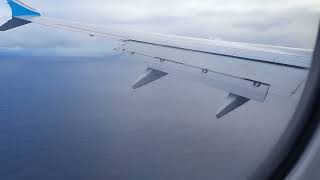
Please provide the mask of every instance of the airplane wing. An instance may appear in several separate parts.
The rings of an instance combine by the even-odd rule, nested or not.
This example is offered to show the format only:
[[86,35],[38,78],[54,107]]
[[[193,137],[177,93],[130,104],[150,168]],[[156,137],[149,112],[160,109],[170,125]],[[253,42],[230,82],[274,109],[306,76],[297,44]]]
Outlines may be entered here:
[[122,42],[122,45],[115,49],[122,53],[138,57],[147,62],[148,66],[144,74],[133,83],[132,87],[136,89],[170,74],[178,73],[191,79],[224,91],[228,94],[224,103],[215,115],[220,118],[251,100],[259,102],[265,102],[267,96],[271,94],[278,96],[293,96],[302,85],[306,79],[312,57],[312,50],[263,45],[221,41],[159,34],[133,31],[100,26],[80,24],[80,23],[44,17],[36,10],[25,4],[17,0],[6,0],[12,9],[12,19],[0,27],[0,31],[4,31],[31,23],[83,33],[96,38],[105,38]]

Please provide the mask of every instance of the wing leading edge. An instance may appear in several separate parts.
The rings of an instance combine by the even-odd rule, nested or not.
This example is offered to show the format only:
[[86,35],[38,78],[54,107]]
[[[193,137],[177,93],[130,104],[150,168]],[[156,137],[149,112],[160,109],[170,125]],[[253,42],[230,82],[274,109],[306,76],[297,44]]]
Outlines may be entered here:
[[84,33],[97,38],[101,37],[123,42],[122,46],[116,49],[122,53],[132,55],[144,60],[149,64],[145,73],[134,82],[132,86],[135,89],[142,87],[167,75],[177,73],[199,82],[200,82],[227,92],[228,94],[225,101],[216,114],[217,118],[220,118],[251,100],[260,102],[264,102],[268,94],[274,94],[284,96],[292,96],[305,80],[311,60],[312,51],[304,49],[291,48],[272,46],[221,41],[167,35],[132,31],[127,31],[106,27],[90,25],[84,25],[79,23],[44,17],[36,10],[25,4],[17,0],[7,0],[12,12],[12,19],[0,27],[0,31],[4,31],[18,27],[30,23],[34,23],[72,31]]

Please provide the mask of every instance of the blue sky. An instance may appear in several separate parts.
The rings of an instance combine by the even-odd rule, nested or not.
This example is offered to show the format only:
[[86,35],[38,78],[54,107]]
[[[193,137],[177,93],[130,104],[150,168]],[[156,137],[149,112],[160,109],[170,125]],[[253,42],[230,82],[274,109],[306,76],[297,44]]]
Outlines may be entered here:
[[[320,2],[316,0],[308,0],[304,1],[294,0],[279,0],[275,1],[249,0],[233,0],[229,1],[213,0],[190,1],[180,0],[171,1],[167,0],[156,1],[140,0],[131,1],[127,0],[120,0],[116,1],[108,0],[93,0],[89,1],[79,0],[70,0],[64,1],[60,0],[50,1],[22,0],[26,3],[39,10],[43,15],[52,17],[61,18],[102,25],[120,27],[126,29],[130,29],[205,38],[221,39],[225,40],[266,44],[295,47],[304,48],[312,48],[313,46],[320,15]],[[6,32],[0,32],[0,51],[3,53],[7,52],[19,54],[38,55],[69,55],[74,56],[78,55],[95,56],[99,56],[112,53],[112,49],[118,44],[106,40],[96,39],[84,36],[80,34],[47,28],[32,24],[27,26]],[[9,7],[1,0],[0,11],[0,22],[2,23],[9,19],[11,15]]]

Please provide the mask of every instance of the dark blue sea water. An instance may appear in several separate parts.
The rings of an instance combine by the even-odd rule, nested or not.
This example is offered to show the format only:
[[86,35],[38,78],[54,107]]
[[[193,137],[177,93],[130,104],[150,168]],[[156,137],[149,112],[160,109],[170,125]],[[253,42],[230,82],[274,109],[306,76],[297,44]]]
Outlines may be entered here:
[[114,56],[100,58],[50,57],[1,57],[0,63],[0,180],[55,180],[59,179],[76,180],[101,180],[105,179],[130,180],[158,180],[233,179],[245,179],[264,158],[286,125],[295,105],[277,97],[268,99],[266,104],[251,102],[224,119],[215,120],[215,112],[225,97],[225,92],[210,88],[187,80],[168,76],[141,89],[133,90],[129,86],[146,69],[144,64],[136,63]]

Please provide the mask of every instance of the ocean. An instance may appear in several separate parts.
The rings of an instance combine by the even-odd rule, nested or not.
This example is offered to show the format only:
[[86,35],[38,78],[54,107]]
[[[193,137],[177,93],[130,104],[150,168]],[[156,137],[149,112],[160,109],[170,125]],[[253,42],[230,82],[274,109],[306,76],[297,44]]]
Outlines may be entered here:
[[34,57],[10,56],[0,57],[0,180],[55,180],[59,179],[78,180],[103,180],[107,179],[136,180],[146,179],[153,180],[235,179],[246,179],[264,159],[276,142],[288,123],[297,103],[296,101],[270,96],[265,103],[250,102],[223,118],[215,119],[215,113],[227,94],[222,91],[182,78],[173,77],[169,75],[140,89],[133,90],[130,85],[147,68],[145,64],[136,62],[115,55],[95,58],[83,57]]

